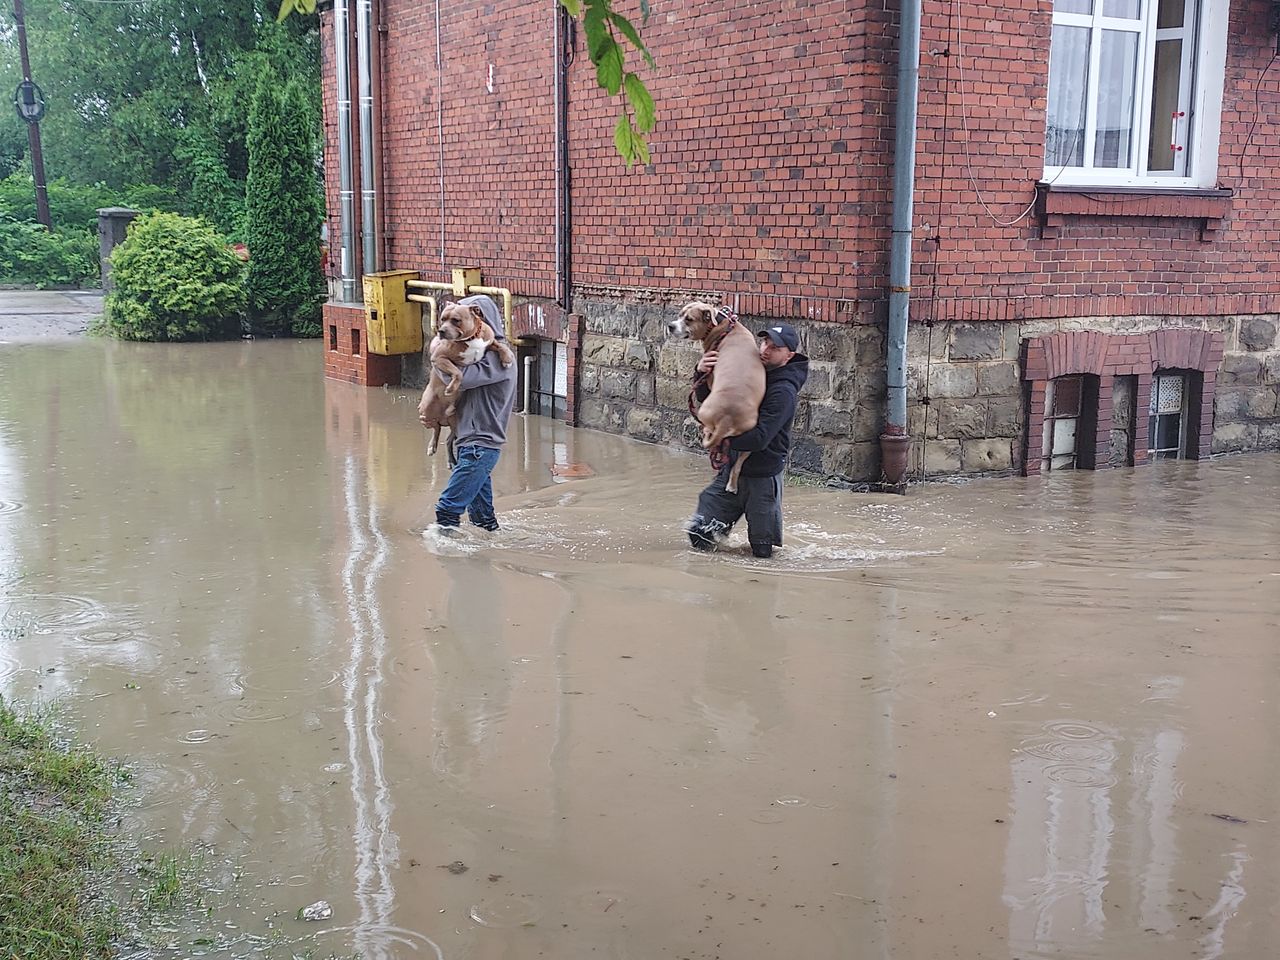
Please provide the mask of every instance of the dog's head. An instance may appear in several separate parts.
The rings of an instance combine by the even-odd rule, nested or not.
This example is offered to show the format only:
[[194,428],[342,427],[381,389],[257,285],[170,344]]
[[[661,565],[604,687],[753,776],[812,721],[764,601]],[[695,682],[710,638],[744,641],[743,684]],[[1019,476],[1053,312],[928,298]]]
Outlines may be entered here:
[[677,317],[667,323],[669,334],[678,337],[702,341],[723,318],[718,308],[711,304],[699,301],[693,301],[684,306]]
[[444,340],[468,340],[476,336],[484,317],[482,311],[476,306],[469,307],[451,302],[440,310],[437,322],[437,335]]

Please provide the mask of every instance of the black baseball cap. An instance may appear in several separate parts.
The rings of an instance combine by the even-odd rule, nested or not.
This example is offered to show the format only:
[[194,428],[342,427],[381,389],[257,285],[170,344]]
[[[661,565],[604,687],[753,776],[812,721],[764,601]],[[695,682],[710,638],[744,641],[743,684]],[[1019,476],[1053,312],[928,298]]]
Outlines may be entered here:
[[775,322],[768,324],[757,336],[761,338],[767,337],[775,344],[786,348],[794,352],[799,350],[799,338],[798,333],[792,325],[784,322]]

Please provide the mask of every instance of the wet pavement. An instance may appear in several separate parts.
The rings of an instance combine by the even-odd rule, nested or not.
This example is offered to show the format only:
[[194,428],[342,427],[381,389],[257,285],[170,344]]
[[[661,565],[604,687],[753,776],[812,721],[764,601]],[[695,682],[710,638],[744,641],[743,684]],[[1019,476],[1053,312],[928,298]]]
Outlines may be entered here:
[[[772,561],[688,552],[679,529],[708,473],[699,457],[521,417],[494,478],[502,532],[445,540],[424,532],[446,465],[426,457],[413,394],[322,381],[318,343],[175,345],[62,342],[0,346],[0,693],[29,701],[61,700],[77,732],[134,767],[139,802],[124,824],[154,847],[200,846],[211,864],[208,926],[174,929],[152,957],[697,958],[1199,958],[1268,956],[1277,938],[1280,678],[1280,457],[1269,455],[1109,472],[917,487],[905,498],[788,486],[788,546]],[[333,918],[307,924],[296,911],[324,898]]]
[[101,290],[89,289],[85,290],[40,291],[32,290],[0,290],[0,347],[15,342],[71,338],[84,334],[91,322],[103,313],[103,294]]

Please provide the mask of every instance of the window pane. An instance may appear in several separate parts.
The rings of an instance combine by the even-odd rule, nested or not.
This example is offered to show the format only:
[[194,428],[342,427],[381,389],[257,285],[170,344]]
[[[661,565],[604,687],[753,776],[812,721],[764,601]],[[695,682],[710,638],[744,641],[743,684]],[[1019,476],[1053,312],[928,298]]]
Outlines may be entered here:
[[1178,450],[1181,420],[1179,414],[1167,414],[1156,417],[1157,430],[1153,449],[1160,450]]
[[1082,378],[1078,376],[1067,376],[1058,378],[1053,381],[1054,389],[1051,416],[1079,416],[1082,385]]
[[1179,110],[1182,56],[1182,39],[1160,41],[1156,42],[1153,75],[1152,108],[1148,170],[1168,172],[1175,170],[1178,152],[1170,147],[1177,145],[1183,146],[1185,151],[1186,144],[1176,144],[1177,133],[1186,127],[1185,123],[1175,127],[1175,115]]
[[1082,166],[1084,158],[1085,102],[1088,85],[1090,30],[1086,28],[1055,25],[1052,31],[1046,138],[1046,166]]
[[1094,159],[1094,165],[1098,167],[1129,167],[1132,162],[1132,153],[1138,43],[1138,34],[1125,31],[1102,31],[1098,92],[1097,125]]
[[1185,14],[1185,0],[1159,0],[1157,19],[1157,29],[1164,29],[1183,27]]
[[1126,19],[1139,19],[1141,11],[1141,5],[1140,0],[1104,0],[1103,7],[1103,15],[1111,17]]
[[1054,0],[1053,8],[1056,13],[1074,13],[1091,14],[1093,11],[1093,0]]
[[1053,437],[1051,450],[1053,457],[1068,456],[1074,457],[1076,450],[1077,419],[1072,418],[1053,420]]

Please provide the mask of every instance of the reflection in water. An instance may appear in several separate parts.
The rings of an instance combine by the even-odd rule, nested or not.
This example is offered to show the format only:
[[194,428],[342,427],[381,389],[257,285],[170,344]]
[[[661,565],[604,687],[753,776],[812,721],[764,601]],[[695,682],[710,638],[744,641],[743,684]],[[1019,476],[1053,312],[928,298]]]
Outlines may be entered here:
[[342,573],[342,586],[351,633],[350,655],[343,677],[343,715],[346,732],[352,797],[354,807],[355,881],[354,895],[360,908],[360,925],[356,928],[355,943],[363,957],[388,957],[387,944],[375,931],[389,925],[395,901],[395,889],[391,874],[397,863],[397,837],[390,824],[393,807],[384,765],[381,690],[387,665],[387,638],[376,596],[390,549],[380,524],[375,501],[368,489],[361,490],[362,478],[351,456],[346,457],[344,483],[349,549]]
[[[1267,957],[1279,936],[1280,862],[1266,845],[1280,809],[1275,789],[1280,615],[1280,457],[1272,455],[1043,478],[921,487],[899,498],[798,486],[787,489],[788,546],[766,564],[736,552],[690,554],[679,530],[706,475],[706,459],[534,418],[520,420],[493,478],[504,530],[441,545],[420,536],[447,471],[443,457],[426,458],[412,393],[321,382],[317,344],[140,345],[91,343],[0,349],[0,693],[37,701],[62,696],[78,731],[136,768],[139,797],[125,826],[160,843],[206,842],[246,879],[227,885],[216,916],[241,939],[206,952],[227,959],[282,936],[281,955],[503,957],[849,957],[975,958]],[[293,922],[298,907],[322,898],[335,906],[331,926]]]

